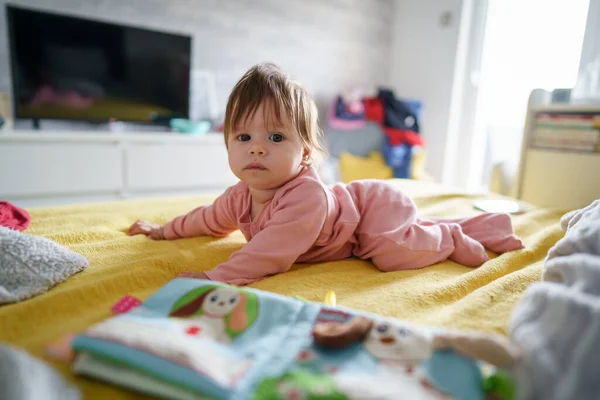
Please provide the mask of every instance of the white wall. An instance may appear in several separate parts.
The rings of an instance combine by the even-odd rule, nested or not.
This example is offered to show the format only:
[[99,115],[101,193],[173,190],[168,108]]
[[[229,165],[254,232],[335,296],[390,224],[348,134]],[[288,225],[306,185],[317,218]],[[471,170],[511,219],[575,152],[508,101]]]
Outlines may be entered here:
[[[398,97],[420,99],[423,103],[423,110],[421,120],[421,132],[426,142],[427,154],[427,170],[438,182],[444,179],[444,164],[447,156],[449,120],[454,86],[461,17],[464,0],[396,0],[392,44],[390,83]],[[450,12],[451,19],[449,24],[444,24],[442,20],[445,12]]]

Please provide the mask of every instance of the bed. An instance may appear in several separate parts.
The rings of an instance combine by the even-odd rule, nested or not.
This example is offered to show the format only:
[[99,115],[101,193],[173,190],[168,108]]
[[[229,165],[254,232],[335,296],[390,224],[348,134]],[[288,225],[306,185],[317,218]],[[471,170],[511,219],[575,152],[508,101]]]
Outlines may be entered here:
[[[112,305],[125,295],[135,296],[143,300],[185,269],[207,270],[227,259],[229,254],[245,244],[242,235],[237,232],[226,238],[198,238],[173,241],[154,242],[142,236],[130,237],[125,233],[128,226],[140,217],[161,223],[200,204],[212,201],[212,196],[132,200],[100,204],[64,206],[30,209],[32,222],[26,233],[45,236],[87,257],[90,262],[90,267],[47,292],[29,300],[0,307],[0,341],[20,347],[47,361],[81,389],[86,397],[119,399],[140,398],[137,394],[72,375],[67,365],[53,360],[44,353],[44,345],[69,332],[76,333],[109,316]],[[527,286],[540,279],[544,259],[548,251],[563,235],[559,221],[565,210],[533,208],[524,214],[514,216],[513,221],[517,233],[525,239],[526,249],[498,256],[477,269],[471,269],[449,261],[421,270],[387,273],[381,273],[369,262],[354,259],[311,265],[296,265],[287,273],[257,282],[251,287],[320,302],[329,290],[335,291],[339,305],[409,320],[418,324],[506,333],[508,317]],[[478,212],[471,204],[474,199],[495,197],[489,194],[465,194],[437,184],[406,180],[395,180],[395,184],[414,198],[422,214],[441,216],[472,215]]]

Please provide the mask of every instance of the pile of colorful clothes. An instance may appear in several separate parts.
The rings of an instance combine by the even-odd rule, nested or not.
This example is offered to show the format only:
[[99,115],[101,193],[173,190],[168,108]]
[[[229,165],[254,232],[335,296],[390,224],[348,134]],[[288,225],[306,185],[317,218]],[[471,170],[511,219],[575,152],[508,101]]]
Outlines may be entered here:
[[395,178],[411,178],[411,168],[415,154],[422,152],[424,148],[424,142],[419,131],[419,124],[421,103],[417,101],[404,101],[396,97],[391,89],[380,88],[376,97],[360,98],[357,90],[347,92],[335,98],[329,110],[328,121],[330,127],[339,130],[348,130],[361,129],[369,121],[375,122],[380,126],[385,138],[382,153],[387,165],[392,169]]
[[366,123],[366,119],[365,108],[362,99],[362,92],[357,88],[350,88],[341,93],[340,95],[335,98],[330,107],[328,115],[328,122],[330,127],[340,130],[354,130],[363,128]]

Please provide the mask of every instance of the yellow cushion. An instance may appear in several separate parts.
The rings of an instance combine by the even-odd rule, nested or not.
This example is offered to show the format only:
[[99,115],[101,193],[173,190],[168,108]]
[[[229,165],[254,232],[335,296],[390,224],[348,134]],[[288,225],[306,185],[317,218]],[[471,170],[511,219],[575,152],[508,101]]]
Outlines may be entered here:
[[346,183],[356,180],[363,179],[389,179],[393,177],[393,172],[391,168],[387,166],[381,153],[377,152],[371,152],[368,158],[362,157],[347,153],[341,153],[339,164],[342,181]]

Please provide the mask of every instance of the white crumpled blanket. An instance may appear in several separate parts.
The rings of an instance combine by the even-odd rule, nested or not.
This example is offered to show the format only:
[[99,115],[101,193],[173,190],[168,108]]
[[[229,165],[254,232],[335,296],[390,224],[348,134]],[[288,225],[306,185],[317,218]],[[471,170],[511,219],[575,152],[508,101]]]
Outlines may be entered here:
[[80,391],[68,382],[46,363],[34,357],[20,349],[0,344],[0,399],[13,400],[78,400],[82,397]]
[[510,335],[512,340],[524,348],[525,356],[516,376],[519,381],[518,399],[600,399],[600,357],[597,353],[600,349],[600,198],[585,208],[568,213],[560,220],[566,235],[548,252],[542,275],[542,282],[531,285],[525,292],[511,319]]

